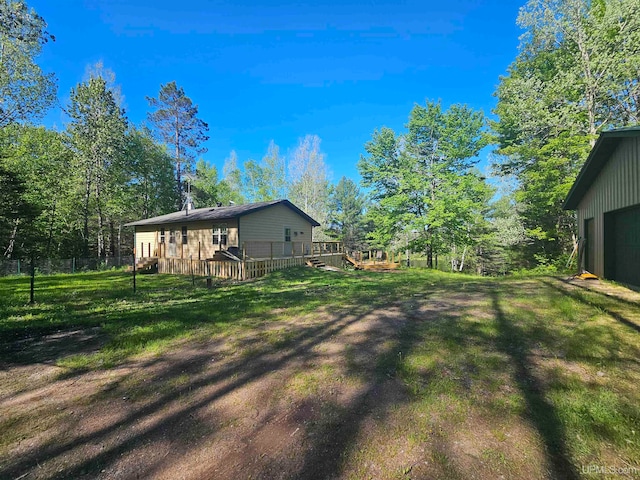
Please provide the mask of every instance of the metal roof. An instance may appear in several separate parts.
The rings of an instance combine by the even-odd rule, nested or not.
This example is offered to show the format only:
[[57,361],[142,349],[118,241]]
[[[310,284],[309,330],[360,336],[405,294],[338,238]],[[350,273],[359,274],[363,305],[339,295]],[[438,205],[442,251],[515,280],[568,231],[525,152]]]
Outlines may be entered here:
[[576,210],[581,200],[606,164],[614,150],[616,149],[621,139],[626,138],[640,136],[640,126],[635,126],[611,130],[602,132],[587,159],[576,179],[563,205],[563,210]]
[[271,207],[281,204],[289,208],[307,220],[314,226],[321,226],[318,222],[301,210],[288,200],[284,199],[240,205],[200,208],[191,210],[188,212],[185,210],[128,223],[124,226],[138,226],[168,224],[180,223],[181,224],[201,221],[222,220],[233,219]]

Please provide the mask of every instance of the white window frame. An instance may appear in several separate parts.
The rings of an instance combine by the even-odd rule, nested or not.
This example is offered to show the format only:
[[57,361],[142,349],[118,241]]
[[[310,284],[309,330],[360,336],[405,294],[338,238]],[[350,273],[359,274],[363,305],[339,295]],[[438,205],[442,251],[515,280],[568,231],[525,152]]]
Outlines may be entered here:
[[219,223],[213,224],[212,233],[212,241],[213,245],[224,246],[226,247],[228,244],[228,227],[227,223]]

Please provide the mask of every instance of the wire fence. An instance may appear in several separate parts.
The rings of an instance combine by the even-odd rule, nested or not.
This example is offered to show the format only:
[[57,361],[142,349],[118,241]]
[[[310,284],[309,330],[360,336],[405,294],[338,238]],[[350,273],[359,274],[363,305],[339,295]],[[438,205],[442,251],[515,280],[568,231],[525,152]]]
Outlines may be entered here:
[[[130,257],[111,257],[107,258],[82,258],[60,259],[36,259],[34,263],[36,274],[54,274],[65,273],[69,274],[74,273],[90,271],[97,271],[128,266],[132,266],[134,260]],[[0,260],[0,277],[15,275],[28,275],[31,271],[31,260],[16,259],[18,260]]]

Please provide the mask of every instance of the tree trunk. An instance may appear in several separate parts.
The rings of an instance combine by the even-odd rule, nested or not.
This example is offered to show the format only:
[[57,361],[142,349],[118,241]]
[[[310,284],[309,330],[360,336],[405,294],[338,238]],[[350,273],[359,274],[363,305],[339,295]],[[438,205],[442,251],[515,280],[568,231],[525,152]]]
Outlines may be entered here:
[[89,207],[91,192],[91,187],[90,172],[87,172],[85,188],[85,195],[83,213],[83,255],[85,258],[89,257]]
[[459,268],[459,272],[462,272],[464,265],[465,258],[467,250],[467,248],[465,245],[461,259],[460,265]]
[[14,226],[12,230],[12,232],[10,236],[8,245],[4,253],[4,257],[10,259],[13,252],[15,246],[15,242],[17,237],[17,233],[19,221],[17,218],[14,222]]
[[116,249],[115,244],[115,229],[113,220],[110,220],[109,225],[110,225],[109,252],[109,256],[111,257],[115,257],[115,253]]
[[102,258],[105,252],[104,241],[104,220],[102,211],[101,198],[100,178],[98,178],[96,182],[96,198],[98,219],[97,240],[97,257]]
[[52,205],[52,210],[49,221],[49,227],[46,251],[46,256],[50,258],[51,246],[51,245],[53,241],[53,228],[56,209],[57,202],[55,198],[54,197],[53,207]]

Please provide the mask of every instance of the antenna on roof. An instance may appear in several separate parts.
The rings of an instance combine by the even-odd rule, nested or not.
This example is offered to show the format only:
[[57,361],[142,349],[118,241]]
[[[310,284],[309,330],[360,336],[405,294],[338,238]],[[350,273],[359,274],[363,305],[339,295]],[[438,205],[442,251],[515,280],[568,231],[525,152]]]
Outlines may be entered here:
[[183,177],[187,182],[187,191],[184,203],[182,208],[185,212],[186,215],[189,215],[189,212],[194,209],[194,203],[191,194],[191,182],[195,179],[194,175],[190,173],[186,173]]

